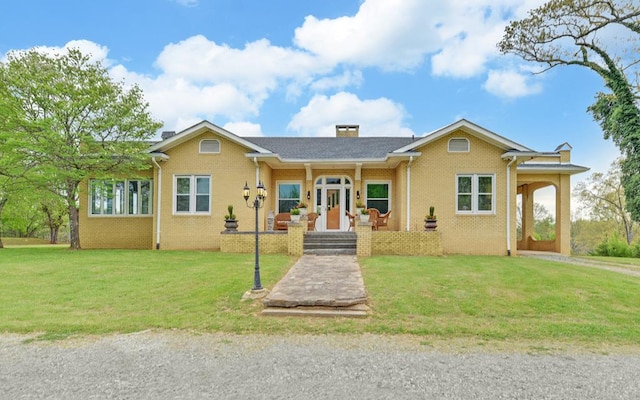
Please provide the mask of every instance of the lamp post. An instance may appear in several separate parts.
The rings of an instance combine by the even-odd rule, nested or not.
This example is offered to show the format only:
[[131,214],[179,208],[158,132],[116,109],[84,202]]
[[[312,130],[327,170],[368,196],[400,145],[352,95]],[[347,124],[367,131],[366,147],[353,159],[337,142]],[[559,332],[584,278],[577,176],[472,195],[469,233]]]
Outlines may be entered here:
[[261,283],[259,265],[259,209],[264,206],[264,201],[267,196],[267,192],[262,182],[260,180],[257,186],[257,191],[255,199],[251,203],[249,202],[250,192],[247,182],[246,181],[243,190],[243,194],[247,207],[255,209],[255,260],[254,283],[252,291],[259,291],[263,290]]

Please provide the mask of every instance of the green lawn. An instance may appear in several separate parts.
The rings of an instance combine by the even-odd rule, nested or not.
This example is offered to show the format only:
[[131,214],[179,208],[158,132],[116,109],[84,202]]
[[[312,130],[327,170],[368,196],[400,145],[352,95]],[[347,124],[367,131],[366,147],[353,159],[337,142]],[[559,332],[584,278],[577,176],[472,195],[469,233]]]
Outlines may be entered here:
[[[640,345],[640,279],[597,269],[528,258],[488,257],[373,257],[360,260],[373,314],[365,319],[331,319],[259,317],[261,302],[240,300],[243,293],[251,288],[253,280],[253,255],[222,254],[217,252],[97,250],[74,252],[61,248],[8,248],[0,250],[0,332],[39,333],[47,337],[63,337],[68,335],[139,331],[153,328],[213,332],[280,334],[362,333],[419,335],[427,340],[466,339],[500,341],[552,341],[593,344]],[[296,259],[279,255],[263,255],[261,259],[262,284],[270,289],[284,274]]]

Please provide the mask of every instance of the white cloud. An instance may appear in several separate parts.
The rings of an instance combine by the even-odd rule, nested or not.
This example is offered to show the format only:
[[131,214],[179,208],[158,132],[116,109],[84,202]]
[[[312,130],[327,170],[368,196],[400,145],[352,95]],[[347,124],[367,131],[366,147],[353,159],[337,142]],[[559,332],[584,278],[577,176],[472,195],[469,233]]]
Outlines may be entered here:
[[310,85],[311,89],[318,91],[326,91],[332,89],[343,89],[350,86],[359,87],[364,81],[363,73],[359,70],[353,71],[349,70],[340,75],[330,76],[318,79]]
[[[106,46],[103,46],[88,40],[73,40],[68,42],[63,47],[53,46],[38,46],[31,49],[35,50],[42,54],[46,54],[50,56],[59,55],[65,53],[70,49],[77,49],[89,57],[89,61],[93,63],[97,62],[101,62],[103,66],[108,67],[113,64],[113,61],[107,58],[109,50]],[[6,53],[0,60],[1,61],[6,60]]]
[[497,96],[503,97],[514,98],[521,97],[538,93],[542,91],[542,87],[540,83],[532,83],[530,74],[527,76],[522,73],[510,70],[496,71],[489,71],[488,78],[484,85],[485,90]]
[[527,10],[542,3],[543,0],[453,0],[440,1],[406,0],[391,1],[383,0],[365,0],[354,16],[345,16],[333,19],[320,19],[308,15],[303,25],[295,31],[295,44],[334,64],[350,64],[362,67],[377,67],[387,70],[414,70],[431,56],[433,75],[465,78],[484,73],[487,64],[498,55],[496,44],[502,36],[508,17],[521,16]]
[[386,98],[381,98],[373,100],[361,100],[353,93],[340,92],[332,96],[316,95],[293,118],[289,124],[288,129],[292,130],[303,136],[335,136],[335,124],[355,124],[360,125],[360,136],[410,136],[414,134],[410,129],[403,126],[403,120],[407,117],[406,112],[402,106]]
[[224,44],[220,45],[201,35],[196,35],[180,42],[167,45],[157,59],[156,64],[165,75],[179,77],[198,83],[211,83],[228,82],[254,93],[260,93],[274,89],[280,79],[304,79],[317,73],[328,73],[332,67],[322,63],[315,57],[305,52],[271,45],[269,41],[264,39],[246,44],[244,49],[232,48]]
[[248,122],[229,122],[224,125],[223,128],[239,136],[245,137],[249,137],[264,136],[264,135],[261,129],[261,125],[259,124]]
[[432,30],[437,21],[430,9],[434,9],[438,6],[422,0],[389,1],[383,0],[367,0],[362,3],[357,14],[351,18],[346,16],[333,19],[318,19],[313,16],[307,16],[303,25],[296,29],[294,42],[300,47],[310,51],[333,64],[346,63],[362,66],[376,66],[391,70],[401,70],[412,69],[421,64],[426,53],[437,49],[437,38],[433,37]]

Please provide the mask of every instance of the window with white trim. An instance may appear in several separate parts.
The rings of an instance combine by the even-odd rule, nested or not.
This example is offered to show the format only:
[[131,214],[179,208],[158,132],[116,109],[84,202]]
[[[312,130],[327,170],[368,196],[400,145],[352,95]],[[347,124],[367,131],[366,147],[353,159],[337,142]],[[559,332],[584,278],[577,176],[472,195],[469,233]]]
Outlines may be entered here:
[[492,174],[459,174],[456,178],[457,182],[456,187],[456,209],[458,213],[480,214],[485,213],[495,213],[495,176]]
[[448,143],[448,151],[451,152],[469,152],[470,147],[469,142],[469,140],[465,138],[451,138]]
[[100,215],[115,216],[152,215],[152,180],[90,180],[90,215],[96,216]]
[[390,208],[390,182],[366,182],[366,204],[367,208],[375,208],[379,210],[383,214],[387,212]]
[[277,213],[281,213],[288,212],[293,208],[295,208],[301,201],[301,183],[297,182],[277,182],[277,196],[278,194],[277,203]]
[[220,153],[220,143],[218,140],[214,139],[204,139],[200,141],[199,152],[202,153],[216,154]]
[[211,177],[204,175],[176,175],[174,182],[174,212],[177,214],[209,214],[211,207]]

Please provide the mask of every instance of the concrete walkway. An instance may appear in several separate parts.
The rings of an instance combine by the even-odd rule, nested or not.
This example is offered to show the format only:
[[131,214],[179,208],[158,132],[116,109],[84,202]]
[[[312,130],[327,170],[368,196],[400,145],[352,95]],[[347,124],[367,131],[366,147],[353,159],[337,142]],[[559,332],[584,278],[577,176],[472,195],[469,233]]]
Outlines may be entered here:
[[361,272],[356,256],[348,255],[322,256],[306,255],[299,259],[296,263],[263,301],[266,307],[262,314],[267,315],[339,316],[352,317],[362,317],[367,315],[368,309],[365,304],[367,300],[367,296]]

